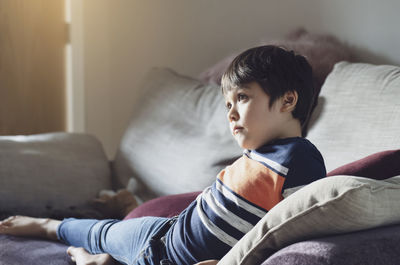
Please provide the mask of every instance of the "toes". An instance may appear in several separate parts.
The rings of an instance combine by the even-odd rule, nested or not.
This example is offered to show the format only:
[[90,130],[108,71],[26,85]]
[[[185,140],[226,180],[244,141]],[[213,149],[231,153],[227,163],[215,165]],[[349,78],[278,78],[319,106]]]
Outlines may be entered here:
[[67,253],[70,257],[71,256],[74,255],[75,251],[76,248],[72,246],[70,246],[69,248],[68,246]]
[[67,248],[67,253],[70,257],[73,262],[77,262],[77,264],[83,264],[82,262],[82,258],[83,258],[87,255],[89,255],[84,248],[80,247],[75,247],[71,246]]
[[1,221],[0,222],[0,227],[4,227],[8,226],[10,222],[13,218],[14,217],[9,217]]
[[17,218],[19,216],[11,216],[1,221],[0,222],[0,226],[7,227],[11,225],[13,220]]
[[5,219],[6,220],[1,221],[1,223],[5,224],[10,222],[17,218],[19,216],[11,216]]
[[75,257],[77,249],[78,248],[74,247],[70,246],[69,248],[68,246],[67,253],[70,257],[72,261],[76,262],[76,258]]
[[68,246],[67,253],[68,255],[73,256],[79,255],[84,253],[87,251],[84,248],[80,247],[76,247],[70,246],[69,248]]

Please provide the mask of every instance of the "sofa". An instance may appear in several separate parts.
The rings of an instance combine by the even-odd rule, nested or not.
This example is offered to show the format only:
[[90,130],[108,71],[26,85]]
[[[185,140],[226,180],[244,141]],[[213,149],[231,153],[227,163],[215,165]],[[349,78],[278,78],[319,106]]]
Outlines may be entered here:
[[[219,63],[198,78],[187,77],[167,68],[152,68],[143,79],[141,99],[133,108],[131,120],[122,138],[115,159],[108,161],[100,142],[93,135],[63,132],[23,136],[0,136],[0,214],[3,218],[13,213],[62,219],[66,217],[105,218],[104,213],[92,203],[100,191],[124,189],[128,186],[141,204],[124,218],[133,218],[143,216],[174,216],[184,209],[204,188],[211,184],[219,171],[243,154],[230,134],[221,93],[218,83],[218,71],[223,63]],[[379,265],[400,264],[400,222],[400,167],[400,66],[378,65],[337,60],[340,56],[329,62],[331,66],[320,81],[318,103],[309,122],[307,136],[320,150],[325,160],[328,173],[326,178],[296,190],[275,207],[221,260],[219,264],[307,265],[319,264]],[[67,246],[60,243],[37,239],[0,235],[0,264],[49,264],[60,265],[73,264],[66,253]],[[211,82],[211,73],[217,76]]]

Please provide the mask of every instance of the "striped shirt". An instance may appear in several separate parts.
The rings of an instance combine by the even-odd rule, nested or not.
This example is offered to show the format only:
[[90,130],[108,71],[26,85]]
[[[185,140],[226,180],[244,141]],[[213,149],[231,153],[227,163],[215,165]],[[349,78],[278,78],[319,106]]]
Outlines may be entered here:
[[326,176],[326,172],[322,156],[316,148],[308,140],[298,137],[277,140],[256,150],[245,150],[243,156],[220,172],[212,186],[207,188],[179,215],[178,220],[167,237],[167,253],[176,264],[193,264],[203,260],[212,259],[220,259],[273,207],[283,199],[284,191],[307,184]]

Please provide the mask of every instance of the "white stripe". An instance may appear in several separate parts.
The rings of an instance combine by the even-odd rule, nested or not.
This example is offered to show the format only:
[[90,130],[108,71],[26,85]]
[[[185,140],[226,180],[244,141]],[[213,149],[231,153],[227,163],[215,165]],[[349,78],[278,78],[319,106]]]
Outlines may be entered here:
[[210,232],[220,240],[226,244],[232,247],[239,241],[228,234],[226,233],[210,221],[203,211],[201,207],[201,196],[197,196],[197,202],[196,209],[199,216],[202,222]]
[[212,210],[217,215],[226,222],[237,229],[238,230],[245,234],[253,228],[253,225],[240,217],[231,212],[222,205],[212,194],[211,189],[206,189],[203,195],[203,197],[208,205]]
[[261,218],[266,214],[266,212],[259,209],[250,204],[238,197],[225,187],[218,181],[216,181],[216,187],[226,198],[231,200],[232,201],[237,205],[243,208],[249,212]]
[[289,170],[289,169],[274,161],[260,155],[256,154],[253,152],[247,152],[251,159],[261,162],[264,162],[275,170],[284,175],[285,176],[288,174]]

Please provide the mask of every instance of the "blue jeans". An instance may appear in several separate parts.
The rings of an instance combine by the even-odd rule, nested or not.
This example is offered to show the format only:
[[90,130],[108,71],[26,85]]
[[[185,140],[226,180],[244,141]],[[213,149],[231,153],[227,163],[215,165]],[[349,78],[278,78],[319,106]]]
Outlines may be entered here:
[[143,264],[149,265],[172,264],[168,259],[164,242],[163,237],[175,221],[175,219],[155,217],[143,217],[120,221],[111,219],[104,220],[86,219],[73,219],[75,218],[64,219],[58,228],[57,235],[60,241],[72,246],[85,248],[89,253],[94,254],[108,253],[116,260],[123,264],[129,265],[134,264],[142,265]]

